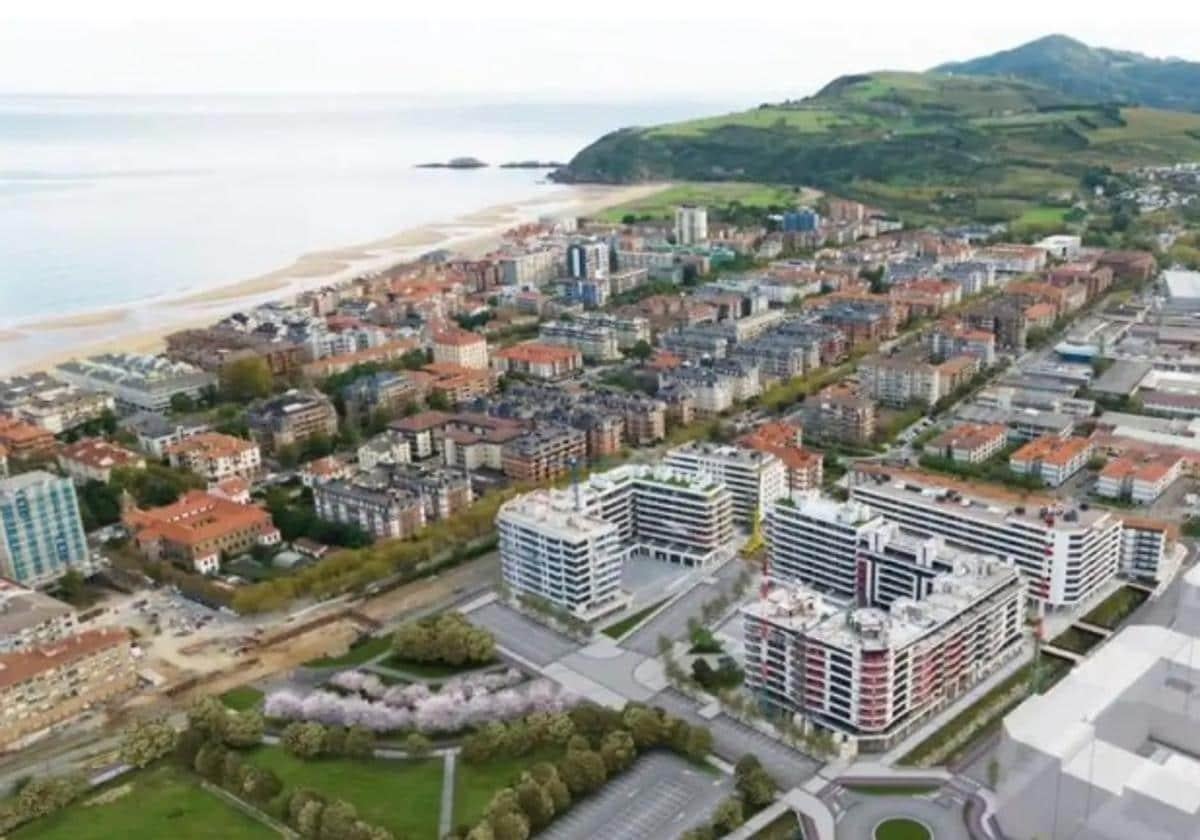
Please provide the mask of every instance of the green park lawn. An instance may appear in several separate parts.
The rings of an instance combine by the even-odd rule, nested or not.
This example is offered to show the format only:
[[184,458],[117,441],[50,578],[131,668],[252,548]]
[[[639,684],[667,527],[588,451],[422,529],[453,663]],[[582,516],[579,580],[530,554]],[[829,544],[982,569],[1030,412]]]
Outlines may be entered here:
[[496,792],[516,782],[527,769],[542,761],[557,761],[563,751],[558,748],[543,748],[524,756],[496,758],[488,762],[473,764],[460,760],[456,766],[456,783],[453,825],[473,825],[482,817],[487,806]]
[[611,638],[618,639],[645,620],[648,616],[663,605],[668,598],[654,603],[604,628],[602,632]]
[[931,836],[930,831],[922,824],[914,820],[903,818],[894,818],[883,821],[874,830],[874,840],[930,840]]
[[[198,782],[173,766],[160,766],[125,777],[98,794],[90,794],[60,812],[25,825],[8,835],[9,840],[156,840],[268,840],[277,836],[273,830],[236,810],[214,795],[201,788]],[[86,804],[107,792],[117,798],[105,804]]]
[[263,692],[251,686],[243,686],[229,690],[220,696],[221,702],[228,708],[235,711],[242,711],[260,708],[264,697]]
[[352,646],[346,653],[338,656],[318,658],[305,663],[305,667],[320,668],[350,667],[364,664],[390,651],[392,646],[392,639],[388,636],[378,636],[369,638]]
[[419,662],[402,658],[398,655],[393,655],[377,664],[385,667],[389,667],[415,678],[426,680],[439,680],[489,667],[495,662],[482,664],[472,663],[459,665],[437,662]]
[[311,788],[331,798],[340,798],[354,805],[362,819],[388,829],[398,836],[414,840],[435,840],[438,830],[443,772],[443,762],[439,757],[416,761],[373,759],[325,759],[306,761],[295,758],[277,746],[264,746],[254,751],[248,759],[255,765],[273,770],[283,782],[285,789]]
[[748,182],[686,182],[672,185],[643,198],[617,205],[598,214],[599,219],[611,222],[620,222],[625,215],[646,216],[658,218],[671,218],[677,205],[690,203],[721,206],[737,201],[746,206],[765,207],[773,205],[788,206],[796,202],[798,197],[790,187]]

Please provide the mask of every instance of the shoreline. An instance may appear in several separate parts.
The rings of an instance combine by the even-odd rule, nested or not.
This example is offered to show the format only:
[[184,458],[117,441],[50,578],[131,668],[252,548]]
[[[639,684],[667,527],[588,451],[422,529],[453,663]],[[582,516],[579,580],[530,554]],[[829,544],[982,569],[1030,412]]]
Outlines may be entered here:
[[206,326],[235,311],[275,300],[289,300],[309,289],[339,283],[415,260],[429,251],[444,249],[470,257],[480,257],[501,245],[504,232],[545,215],[589,215],[612,206],[643,198],[669,187],[668,183],[629,185],[558,185],[546,194],[479,209],[447,221],[421,225],[369,242],[304,253],[289,265],[253,277],[167,298],[122,303],[99,309],[8,325],[0,330],[0,344],[4,349],[0,375],[12,375],[46,369],[72,358],[107,352],[158,353],[164,346],[165,336],[178,330]]

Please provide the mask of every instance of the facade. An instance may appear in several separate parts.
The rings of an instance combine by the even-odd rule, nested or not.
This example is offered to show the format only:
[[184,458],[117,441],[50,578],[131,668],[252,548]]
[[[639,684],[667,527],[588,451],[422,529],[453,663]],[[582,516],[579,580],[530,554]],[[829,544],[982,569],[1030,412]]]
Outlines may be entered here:
[[1120,569],[1122,523],[1113,513],[1095,509],[1069,509],[1058,500],[1018,497],[1003,492],[985,496],[986,488],[935,475],[905,470],[861,465],[851,472],[851,499],[866,504],[873,511],[913,533],[942,536],[948,545],[1012,560],[1028,582],[1030,598],[1052,609],[1071,608],[1084,603]]
[[189,470],[212,484],[234,476],[251,482],[259,478],[262,472],[261,451],[257,443],[233,436],[214,432],[204,432],[165,447],[165,453],[172,467]]
[[167,448],[174,444],[210,430],[210,425],[200,422],[173,422],[158,414],[144,412],[124,419],[122,425],[136,436],[139,448],[157,458],[167,458]]
[[576,280],[597,280],[606,278],[609,272],[610,250],[607,242],[595,241],[593,242],[576,242],[567,246],[565,260],[567,276]]
[[567,426],[547,423],[503,445],[501,451],[502,467],[504,474],[515,481],[537,481],[550,480],[566,475],[574,464],[582,464],[586,460],[587,444],[585,432]]
[[919,357],[897,355],[868,358],[861,362],[858,369],[861,387],[864,394],[886,405],[897,407],[904,407],[914,403],[921,403],[932,406],[944,395],[941,372],[939,367]]
[[379,413],[395,416],[401,414],[408,405],[417,403],[424,395],[413,378],[400,373],[384,371],[371,374],[358,379],[341,390],[346,410],[347,420],[357,425],[362,425]]
[[604,327],[612,330],[615,335],[619,349],[629,349],[643,341],[649,343],[652,339],[652,332],[648,319],[638,315],[620,316],[609,313],[601,313],[597,312],[583,314],[576,316],[576,321],[587,325]]
[[817,440],[848,443],[856,445],[866,445],[872,442],[876,429],[876,405],[872,400],[864,398],[856,390],[844,385],[834,385],[808,397],[803,404],[804,418],[804,427],[809,435]]
[[681,205],[675,209],[675,219],[674,228],[676,244],[683,246],[702,245],[708,241],[708,228],[707,207],[695,205]]
[[5,414],[0,414],[0,443],[6,450],[8,456],[15,459],[41,456],[52,452],[57,443],[53,433],[43,428]]
[[133,509],[123,514],[123,522],[134,534],[134,539],[140,550],[152,561],[168,561],[203,574],[213,575],[219,570],[223,555],[232,557],[250,550],[257,545],[275,545],[281,540],[268,511],[254,505],[239,504],[222,497],[201,491],[191,491],[172,504],[147,510]]
[[586,620],[597,618],[622,606],[626,601],[620,589],[622,566],[625,553],[615,524],[579,511],[563,495],[547,491],[535,491],[507,502],[499,509],[496,520],[502,571],[505,583],[514,592],[541,598]]
[[425,509],[419,496],[392,486],[385,479],[380,483],[341,480],[321,482],[313,488],[314,505],[318,517],[326,521],[357,526],[376,539],[406,538],[414,535],[426,525]]
[[921,598],[900,597],[885,608],[870,601],[842,609],[831,608],[818,593],[791,587],[777,589],[742,609],[746,656],[746,686],[767,704],[785,713],[804,718],[810,724],[855,740],[860,752],[884,752],[1022,650],[1024,587],[1013,566],[993,558],[943,550],[943,559],[953,570],[933,576]]
[[772,422],[763,424],[736,441],[740,446],[772,454],[783,463],[787,471],[787,489],[789,493],[821,489],[823,477],[823,456],[821,452],[803,449],[803,437],[801,428],[784,422]]
[[557,321],[544,323],[540,326],[538,341],[544,344],[574,348],[579,351],[584,360],[599,362],[612,361],[621,358],[616,332],[606,324],[582,321]]
[[259,444],[270,452],[276,452],[281,448],[300,445],[311,438],[321,436],[334,437],[338,430],[338,417],[332,402],[324,395],[316,391],[292,390],[252,406],[247,413],[247,420],[252,435]]
[[1073,437],[1063,438],[1051,435],[1039,438],[1024,445],[1010,456],[1009,465],[1016,474],[1035,476],[1051,487],[1056,487],[1064,483],[1086,465],[1093,452],[1093,445],[1089,439]]
[[76,359],[62,364],[57,369],[57,377],[83,390],[108,394],[112,397],[118,410],[128,413],[143,411],[164,413],[169,409],[171,398],[178,395],[196,398],[217,384],[217,377],[184,362],[175,362],[160,356],[144,356],[122,353],[100,355],[81,360]]
[[0,655],[54,642],[73,633],[77,625],[76,611],[65,603],[6,579],[0,577]]
[[57,435],[100,417],[106,412],[114,409],[115,403],[110,394],[88,392],[55,379],[43,372],[0,380],[0,409],[10,413],[19,419]]
[[1187,553],[1187,548],[1178,542],[1180,534],[1178,527],[1161,521],[1127,515],[1123,515],[1121,562],[1120,572],[1123,576],[1159,587],[1164,586],[1174,580]]
[[852,502],[836,502],[813,491],[784,496],[769,507],[763,530],[769,553],[769,579],[785,583],[803,583],[818,591],[850,597],[857,592],[859,547],[866,533],[881,526],[883,521],[865,505]]
[[426,411],[389,423],[389,429],[398,433],[408,442],[411,461],[419,461],[432,457],[441,452],[443,430],[453,415],[437,411]]
[[1127,498],[1136,503],[1151,504],[1180,476],[1184,460],[1177,456],[1164,456],[1140,458],[1135,456],[1123,456],[1110,460],[1101,471],[1094,490],[1098,495],[1110,498]]
[[582,369],[582,355],[577,348],[531,342],[511,346],[497,351],[493,356],[493,368],[500,374],[511,372],[546,381],[558,381],[574,375]]
[[979,359],[980,365],[985,368],[994,365],[996,354],[996,339],[994,333],[980,329],[973,329],[957,321],[939,323],[928,332],[929,351],[935,360],[942,361],[959,355],[969,355]]
[[731,492],[735,519],[747,524],[753,524],[762,516],[772,502],[787,494],[787,477],[784,465],[776,456],[768,452],[744,449],[734,446],[693,442],[667,452],[662,462],[665,467],[682,475],[703,478],[722,484]]
[[86,438],[65,446],[59,452],[57,458],[58,463],[63,472],[77,484],[82,485],[92,480],[108,484],[113,468],[130,468],[139,469],[145,467],[145,459],[140,454],[109,442],[101,438]]
[[504,284],[514,286],[541,286],[553,280],[557,277],[561,261],[561,251],[553,248],[539,248],[521,253],[507,254],[500,258],[501,277]]
[[999,453],[1007,444],[1007,428],[999,424],[975,424],[965,423],[958,425],[936,437],[926,445],[926,449],[940,457],[946,458],[962,463],[979,464]]
[[0,654],[0,748],[9,748],[24,738],[75,717],[97,704],[105,702],[133,689],[137,681],[129,634],[123,629],[106,628],[85,631],[47,645],[27,650]]
[[448,329],[434,333],[432,345],[434,362],[453,365],[476,370],[487,370],[489,366],[488,344],[482,335],[462,329]]
[[26,587],[41,587],[51,584],[72,568],[88,572],[91,564],[74,487],[70,480],[39,471],[31,471],[0,481],[0,575]]

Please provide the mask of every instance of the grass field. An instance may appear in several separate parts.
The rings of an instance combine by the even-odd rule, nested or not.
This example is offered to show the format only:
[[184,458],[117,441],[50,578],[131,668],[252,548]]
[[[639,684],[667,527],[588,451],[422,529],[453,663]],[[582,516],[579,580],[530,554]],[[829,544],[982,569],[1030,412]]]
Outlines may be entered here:
[[873,796],[922,796],[939,790],[939,785],[918,785],[914,784],[906,785],[864,784],[859,785],[853,784],[842,785],[848,790],[859,794]]
[[799,836],[800,825],[795,813],[787,811],[754,835],[754,840],[791,840]]
[[1019,225],[1055,225],[1065,223],[1065,217],[1071,208],[1047,206],[1043,205],[1029,208],[1022,213],[1014,222]]
[[121,791],[128,785],[128,791],[106,804],[86,805],[95,794],[55,814],[26,825],[8,835],[9,840],[159,840],[268,840],[277,836],[273,830],[234,809],[212,794],[205,791],[181,770],[170,766],[162,766],[132,775],[108,788],[110,792]]
[[253,764],[276,771],[286,788],[310,787],[332,798],[341,798],[355,806],[361,818],[390,830],[397,835],[414,840],[433,840],[437,837],[444,764],[440,758],[417,761],[331,759],[305,762],[288,754],[279,747],[267,746],[255,751],[249,758]]
[[846,117],[829,110],[814,108],[797,109],[772,107],[666,125],[652,130],[651,135],[670,136],[700,136],[717,127],[742,126],[761,129],[782,128],[792,132],[807,133],[818,133],[828,131],[833,125],[847,121]]
[[493,795],[499,790],[517,781],[528,768],[541,761],[556,761],[561,755],[562,750],[550,748],[533,752],[525,756],[499,759],[479,764],[472,764],[460,760],[456,768],[456,782],[454,816],[454,825],[472,825],[481,818]]
[[671,218],[677,205],[690,203],[709,205],[723,205],[736,201],[748,206],[765,207],[773,205],[786,206],[797,202],[799,197],[790,187],[746,182],[688,182],[672,185],[641,199],[614,206],[600,213],[598,219],[618,223],[625,215],[646,216],[657,218]]
[[370,638],[360,643],[353,645],[346,653],[339,656],[318,658],[305,663],[305,667],[319,668],[348,667],[363,664],[391,650],[392,639],[387,636]]
[[906,818],[894,818],[883,821],[874,830],[874,840],[930,840],[932,834],[922,823]]
[[648,606],[604,628],[602,632],[611,638],[618,639],[643,621],[652,613],[664,604],[666,599]]
[[1149,597],[1148,593],[1131,587],[1122,587],[1107,598],[1083,617],[1083,621],[1110,629],[1114,629]]
[[390,667],[419,679],[441,679],[486,668],[496,663],[457,665],[433,662],[416,662],[393,655],[377,664]]
[[243,686],[230,690],[219,696],[225,706],[236,711],[242,711],[250,709],[256,709],[261,706],[264,696],[263,692],[251,686]]

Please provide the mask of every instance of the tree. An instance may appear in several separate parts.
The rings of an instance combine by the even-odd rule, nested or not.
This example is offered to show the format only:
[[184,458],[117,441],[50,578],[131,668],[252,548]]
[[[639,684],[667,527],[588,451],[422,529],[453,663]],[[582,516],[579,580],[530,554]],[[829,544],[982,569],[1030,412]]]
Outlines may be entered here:
[[252,709],[235,714],[227,715],[223,725],[223,740],[228,746],[236,748],[245,748],[254,746],[261,743],[265,729],[265,723],[262,715],[259,711]]
[[220,386],[223,398],[231,402],[246,403],[269,395],[273,387],[273,377],[266,360],[260,357],[247,357],[224,364],[220,371]]
[[281,743],[285,751],[299,758],[306,759],[312,759],[320,756],[325,743],[325,727],[318,723],[312,722],[293,722],[286,727],[281,734]]
[[469,831],[466,836],[466,840],[495,840],[495,834],[489,821],[483,820]]
[[445,391],[435,390],[430,392],[425,402],[430,410],[447,411],[452,407]]
[[254,802],[263,803],[269,802],[281,792],[283,788],[281,781],[275,772],[267,768],[252,767],[243,782],[242,793]]
[[527,840],[530,836],[530,821],[523,812],[517,811],[503,814],[493,819],[489,817],[489,821],[495,840]]
[[517,800],[522,811],[528,819],[532,829],[536,831],[546,827],[553,819],[556,812],[554,799],[548,791],[534,779],[527,774],[518,785],[516,791]]
[[134,722],[126,731],[120,753],[121,761],[139,768],[145,767],[170,753],[175,748],[178,736],[174,728],[162,718],[151,720]]
[[347,731],[344,746],[344,753],[347,757],[360,758],[367,758],[373,755],[376,744],[376,737],[372,731],[361,725],[353,725]]
[[777,787],[773,779],[762,766],[756,756],[748,754],[739,759],[735,767],[734,777],[737,792],[750,807],[756,810],[769,804],[773,799]]
[[25,822],[58,811],[67,805],[87,789],[87,780],[77,775],[66,775],[31,779],[21,790],[17,797],[17,810]]
[[200,776],[214,783],[220,783],[223,775],[225,755],[228,751],[224,746],[211,740],[203,746],[196,755],[193,768]]
[[226,750],[223,757],[221,771],[221,784],[232,790],[240,790],[243,782],[243,775],[244,766],[241,756],[232,750]]
[[346,737],[347,733],[343,726],[326,726],[323,737],[320,754],[326,756],[342,756],[345,752]]
[[357,812],[353,805],[340,799],[328,803],[321,813],[319,834],[320,840],[352,840],[358,817]]
[[638,706],[630,706],[625,711],[623,721],[639,750],[649,749],[660,744],[664,738],[663,723],[658,713],[653,710]]
[[622,730],[617,730],[607,734],[601,743],[600,752],[609,774],[617,773],[629,767],[637,757],[637,750],[634,740],[628,731]]
[[196,489],[204,489],[206,483],[198,476],[185,470],[178,470],[154,463],[148,463],[143,470],[129,467],[114,468],[110,475],[110,483],[114,492],[119,496],[122,491],[128,491],[141,507],[157,507],[173,503],[186,491]]
[[731,796],[720,803],[714,813],[711,821],[714,831],[718,836],[730,833],[740,827],[744,821],[743,804],[740,798],[736,796]]
[[559,765],[559,774],[573,796],[584,796],[596,790],[604,784],[607,774],[604,762],[599,754],[591,750],[574,750],[568,752]]
[[319,837],[321,821],[325,808],[325,801],[318,799],[310,799],[301,808],[296,819],[295,828],[303,837],[314,838]]
[[196,411],[196,402],[191,395],[181,392],[172,395],[169,401],[170,412],[174,414],[186,414]]
[[705,726],[691,726],[689,730],[685,742],[684,751],[687,756],[695,760],[700,760],[706,757],[712,749],[713,737],[711,731]]
[[640,340],[628,350],[629,356],[640,361],[644,361],[650,358],[653,354],[653,347],[645,340]]
[[189,706],[187,713],[189,727],[203,733],[214,740],[223,740],[225,726],[228,716],[226,708],[217,697],[207,696],[198,699]]

